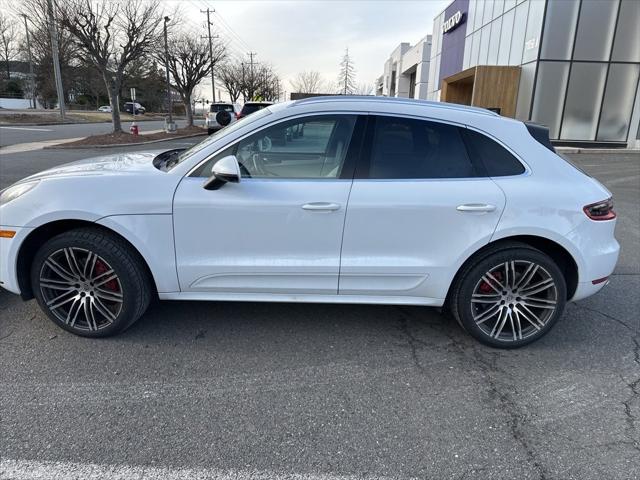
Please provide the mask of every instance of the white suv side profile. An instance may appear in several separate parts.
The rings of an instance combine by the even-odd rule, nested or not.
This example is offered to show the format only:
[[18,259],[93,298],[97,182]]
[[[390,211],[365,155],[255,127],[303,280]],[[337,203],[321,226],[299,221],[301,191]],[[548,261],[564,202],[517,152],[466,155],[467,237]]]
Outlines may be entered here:
[[545,335],[561,315],[567,301],[578,301],[601,290],[614,270],[620,249],[613,235],[616,219],[609,190],[555,154],[544,128],[501,117],[485,110],[441,103],[374,97],[319,97],[269,106],[228,126],[188,150],[121,154],[71,163],[29,177],[4,190],[0,197],[0,286],[27,299],[35,297],[46,314],[59,326],[78,335],[97,337],[121,333],[143,314],[152,299],[391,304],[443,307],[474,337],[486,345],[505,348],[520,347]]

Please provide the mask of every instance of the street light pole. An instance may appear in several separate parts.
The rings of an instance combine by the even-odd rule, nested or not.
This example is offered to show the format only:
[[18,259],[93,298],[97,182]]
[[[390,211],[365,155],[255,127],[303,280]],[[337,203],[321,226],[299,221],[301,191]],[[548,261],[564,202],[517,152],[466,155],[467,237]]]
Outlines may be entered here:
[[172,110],[172,103],[170,87],[169,70],[169,60],[168,45],[167,24],[170,20],[169,16],[164,16],[164,36],[165,58],[166,85],[167,91],[168,120],[169,120],[168,128],[171,132],[173,127]]
[[28,57],[29,64],[30,80],[30,88],[31,98],[33,102],[33,108],[36,109],[37,107],[36,103],[35,90],[35,80],[33,68],[33,64],[31,51],[29,31],[27,21],[27,14],[20,14],[23,16],[25,25],[26,37]]
[[64,95],[61,76],[59,61],[58,42],[57,29],[55,24],[53,4],[53,0],[47,0],[49,23],[49,27],[52,46],[52,55],[57,93],[61,119],[63,122],[65,119],[65,110]]

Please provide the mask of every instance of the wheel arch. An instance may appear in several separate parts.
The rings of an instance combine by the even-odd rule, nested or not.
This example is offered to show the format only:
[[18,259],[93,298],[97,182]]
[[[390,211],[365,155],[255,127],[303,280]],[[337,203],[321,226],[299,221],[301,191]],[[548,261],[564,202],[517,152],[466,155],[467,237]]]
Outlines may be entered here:
[[18,251],[16,266],[16,274],[21,296],[23,300],[28,300],[34,298],[30,277],[31,266],[35,255],[39,248],[52,238],[62,233],[79,228],[92,228],[96,230],[101,230],[109,234],[117,237],[124,241],[139,258],[146,270],[146,274],[150,281],[153,289],[153,293],[157,295],[157,288],[155,280],[150,268],[147,262],[138,249],[127,239],[116,231],[105,226],[90,221],[75,219],[67,219],[63,220],[58,220],[46,223],[34,229],[23,241]]
[[459,267],[450,285],[446,296],[445,305],[449,303],[450,294],[460,275],[467,267],[471,263],[491,254],[504,247],[512,246],[525,245],[536,249],[548,255],[558,266],[562,272],[565,279],[567,290],[567,302],[573,297],[577,289],[579,276],[578,265],[572,254],[563,246],[557,242],[548,238],[540,236],[523,234],[504,237],[493,241],[485,245],[471,254],[467,258]]

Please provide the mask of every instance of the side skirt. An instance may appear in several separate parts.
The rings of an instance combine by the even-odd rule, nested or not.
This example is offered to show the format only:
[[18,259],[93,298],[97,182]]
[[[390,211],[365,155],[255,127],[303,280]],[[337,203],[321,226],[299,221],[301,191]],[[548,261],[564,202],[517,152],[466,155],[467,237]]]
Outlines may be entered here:
[[401,305],[417,305],[439,307],[444,304],[444,299],[404,296],[378,296],[356,295],[303,295],[251,293],[201,292],[172,292],[170,293],[159,293],[159,298],[163,300],[202,301],[229,301],[252,302],[274,302],[297,303],[324,303],[347,304],[378,304]]

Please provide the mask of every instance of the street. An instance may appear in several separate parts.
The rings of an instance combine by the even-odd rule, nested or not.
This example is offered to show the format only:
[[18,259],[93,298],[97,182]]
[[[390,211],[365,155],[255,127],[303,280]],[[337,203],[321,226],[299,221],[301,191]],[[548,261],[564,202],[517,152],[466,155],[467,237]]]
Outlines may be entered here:
[[[0,147],[4,147],[21,143],[43,142],[49,140],[75,138],[80,138],[92,135],[106,134],[112,132],[112,127],[111,123],[89,123],[57,125],[35,125],[37,126],[14,124],[16,125],[0,125]],[[151,131],[163,130],[164,121],[140,121],[139,126],[141,133]],[[187,123],[183,120],[176,121],[179,128],[184,127]],[[196,119],[194,123],[197,125],[203,125],[203,119]],[[131,122],[123,122],[123,129],[128,129]]]
[[[610,284],[590,299],[568,305],[563,318],[545,338],[524,348],[510,351],[485,348],[434,309],[414,307],[205,302],[156,302],[136,325],[117,337],[97,340],[76,337],[56,327],[36,306],[0,289],[0,466],[0,479],[17,478],[15,473],[31,468],[35,478],[234,478],[317,480],[401,478],[439,479],[638,479],[640,468],[640,154],[569,154],[572,160],[613,191],[618,219],[616,235],[623,250]],[[77,159],[123,150],[39,150],[0,156],[0,189],[37,171]],[[50,138],[58,133],[52,126],[53,132],[0,131],[2,145]],[[109,124],[79,125],[64,134],[106,133]],[[192,144],[201,139],[185,139],[129,149],[167,149]]]

